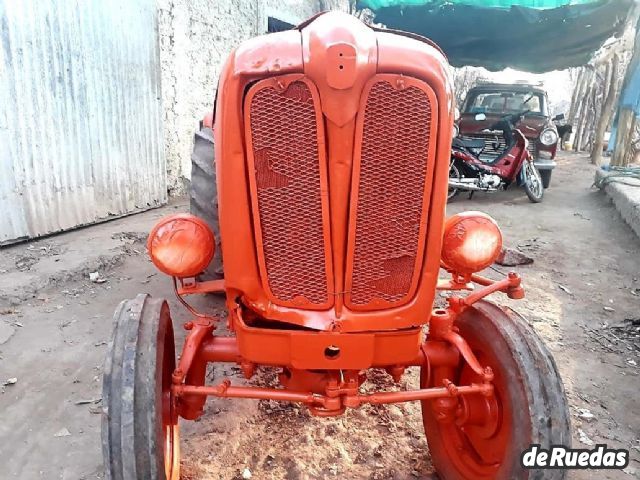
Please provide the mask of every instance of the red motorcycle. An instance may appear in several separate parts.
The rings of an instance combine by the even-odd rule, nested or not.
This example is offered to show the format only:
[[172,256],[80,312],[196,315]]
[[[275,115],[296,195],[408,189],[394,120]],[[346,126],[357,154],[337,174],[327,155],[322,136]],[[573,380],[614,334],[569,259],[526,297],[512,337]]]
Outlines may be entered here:
[[[485,141],[481,139],[471,139],[457,136],[453,138],[451,161],[450,166],[448,199],[452,198],[461,191],[469,191],[471,197],[475,191],[493,192],[505,189],[515,181],[523,187],[530,201],[535,203],[542,202],[544,190],[540,174],[534,165],[533,160],[527,149],[527,138],[515,127],[529,110],[522,112],[505,116],[482,133],[496,135],[496,142],[499,135],[503,135],[506,146],[502,154],[490,161],[481,160],[480,157],[485,147]],[[487,117],[482,113],[476,114],[476,120],[481,121]]]

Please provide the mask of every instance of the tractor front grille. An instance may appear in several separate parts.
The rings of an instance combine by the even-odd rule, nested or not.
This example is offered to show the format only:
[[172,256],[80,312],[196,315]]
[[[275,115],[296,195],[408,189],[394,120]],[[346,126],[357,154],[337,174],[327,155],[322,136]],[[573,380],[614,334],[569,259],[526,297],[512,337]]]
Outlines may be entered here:
[[384,309],[408,302],[416,291],[424,257],[431,181],[429,158],[434,158],[436,127],[432,122],[432,111],[438,111],[434,92],[423,82],[402,75],[376,75],[365,90],[366,100],[357,115],[348,225],[344,276],[334,279],[332,265],[334,252],[331,241],[325,134],[319,97],[315,85],[305,77],[286,75],[257,82],[247,93],[245,104],[247,156],[257,253],[262,283],[272,302],[279,305],[311,309],[331,308],[336,302],[336,295],[343,296],[345,305],[352,310]]
[[432,124],[432,108],[426,85],[414,81],[408,86],[401,86],[386,80],[378,80],[370,89],[365,107],[362,128],[362,147],[360,157],[354,159],[354,187],[357,191],[355,225],[351,225],[347,266],[347,285],[346,304],[353,308],[387,307],[407,299],[420,271],[426,226],[425,183],[427,172]]
[[321,169],[326,169],[324,154],[319,147],[318,123],[316,116],[319,106],[312,94],[313,85],[302,80],[294,81],[286,87],[267,80],[255,85],[249,95],[250,154],[249,161],[252,190],[258,213],[254,212],[259,259],[271,293],[277,303],[300,307],[317,308],[332,304],[328,291],[328,266],[325,254],[327,248],[324,223],[328,223],[328,213],[323,206],[321,191],[327,191],[326,180],[321,173]]

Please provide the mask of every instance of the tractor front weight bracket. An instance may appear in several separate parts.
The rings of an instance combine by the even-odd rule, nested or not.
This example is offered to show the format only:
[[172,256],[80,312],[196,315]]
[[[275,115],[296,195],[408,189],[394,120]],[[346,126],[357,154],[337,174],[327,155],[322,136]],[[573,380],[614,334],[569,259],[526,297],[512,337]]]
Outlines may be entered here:
[[[476,302],[493,293],[500,291],[512,298],[522,298],[524,294],[520,277],[511,271],[506,278],[496,281],[476,275],[454,282],[461,289],[467,289],[470,281],[482,286],[465,297],[453,296],[448,299],[448,308],[436,309],[431,314],[428,336],[421,347],[419,356],[407,365],[391,365],[386,367],[387,372],[398,382],[406,367],[414,365],[425,366],[428,373],[425,384],[431,387],[411,391],[360,393],[359,388],[363,380],[357,370],[328,371],[324,391],[301,391],[285,388],[268,388],[248,386],[234,386],[229,379],[223,379],[218,385],[205,386],[206,365],[211,362],[225,362],[238,364],[246,378],[252,378],[257,365],[244,359],[240,352],[237,337],[221,337],[213,334],[218,319],[201,314],[195,315],[192,321],[186,322],[184,326],[188,332],[178,364],[172,376],[172,390],[180,416],[189,419],[196,419],[202,414],[206,397],[267,399],[300,403],[307,405],[313,414],[325,416],[339,415],[348,407],[354,408],[366,403],[381,404],[425,400],[434,400],[431,405],[440,420],[451,421],[458,413],[458,397],[476,394],[492,398],[494,375],[491,368],[481,365],[466,341],[456,330],[455,319]],[[480,381],[459,387],[453,381],[453,373],[461,358],[478,377]],[[184,286],[176,289],[179,298],[186,293]],[[200,292],[197,285],[186,288]],[[289,366],[279,365],[286,370]]]
[[[455,314],[448,310],[434,310],[429,337],[422,347],[420,357],[412,364],[427,365],[437,378],[440,372],[449,372],[459,361],[460,355],[474,370],[482,373],[484,381],[463,386],[456,386],[447,374],[438,380],[438,386],[409,391],[360,393],[361,376],[358,371],[336,371],[329,374],[324,393],[303,392],[285,389],[232,385],[230,380],[225,378],[215,386],[205,385],[206,365],[210,362],[226,362],[239,364],[246,378],[251,378],[257,365],[242,359],[236,337],[221,337],[213,334],[216,322],[213,318],[208,321],[198,317],[184,325],[188,332],[178,364],[172,376],[172,391],[179,415],[187,419],[196,419],[202,415],[207,396],[222,398],[244,398],[293,402],[307,405],[313,414],[323,416],[341,415],[347,407],[356,408],[363,404],[383,404],[425,400],[450,399],[443,402],[434,402],[450,410],[458,404],[457,397],[473,394],[491,396],[493,389],[491,382],[492,376],[490,369],[482,369],[477,360],[462,338],[453,329],[453,321]],[[407,365],[386,368],[393,374],[399,375]]]

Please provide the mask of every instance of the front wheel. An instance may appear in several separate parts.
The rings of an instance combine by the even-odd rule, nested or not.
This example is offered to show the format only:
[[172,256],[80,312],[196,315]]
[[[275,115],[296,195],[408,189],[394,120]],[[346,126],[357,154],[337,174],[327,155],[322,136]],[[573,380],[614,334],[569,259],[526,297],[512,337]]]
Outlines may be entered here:
[[[534,479],[559,480],[565,478],[565,470],[524,469],[520,464],[521,454],[533,444],[540,444],[545,450],[554,445],[570,446],[571,440],[568,407],[562,382],[553,359],[541,340],[525,320],[510,309],[503,309],[487,301],[479,301],[460,315],[455,325],[482,365],[491,367],[494,374],[494,394],[489,397],[478,394],[460,396],[455,411],[455,420],[438,419],[434,409],[435,401],[422,401],[423,420],[432,461],[441,480],[490,480]],[[450,380],[457,385],[469,385],[483,381],[462,361]],[[442,387],[433,383],[427,366],[421,370],[421,388]]]
[[538,203],[542,201],[544,193],[544,189],[540,173],[531,161],[527,160],[523,163],[521,173],[522,171],[523,186],[528,197],[531,202]]
[[112,480],[179,480],[179,427],[171,393],[172,375],[175,365],[174,335],[167,302],[162,299],[154,299],[147,295],[139,295],[134,299],[121,302],[114,316],[114,332],[108,350],[103,379],[103,397],[104,413],[102,423],[102,445],[106,478]]
[[[460,181],[461,175],[459,170],[456,166],[454,162],[451,162],[450,166],[449,175],[449,181]],[[451,200],[454,197],[459,193],[459,189],[454,187],[449,186],[447,200]]]

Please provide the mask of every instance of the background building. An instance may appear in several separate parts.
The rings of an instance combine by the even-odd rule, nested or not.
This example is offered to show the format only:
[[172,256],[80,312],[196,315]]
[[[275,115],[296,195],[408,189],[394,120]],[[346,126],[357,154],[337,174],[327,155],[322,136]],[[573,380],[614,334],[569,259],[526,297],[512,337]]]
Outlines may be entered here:
[[207,112],[212,110],[218,78],[224,62],[230,51],[245,39],[266,33],[275,26],[297,25],[317,12],[333,9],[349,11],[349,2],[345,0],[226,0],[215,2],[207,0],[158,0],[158,24],[159,28],[164,142],[168,176],[168,187],[170,192],[182,193],[190,176],[191,163],[190,159],[194,130]]
[[243,40],[267,32],[270,26],[295,24],[322,10],[350,8],[347,0],[136,0],[71,2],[52,0],[0,0],[1,41],[0,54],[0,245],[80,226],[165,204],[168,193],[183,193],[188,182],[193,134],[204,114],[212,109],[219,72],[228,53]]

